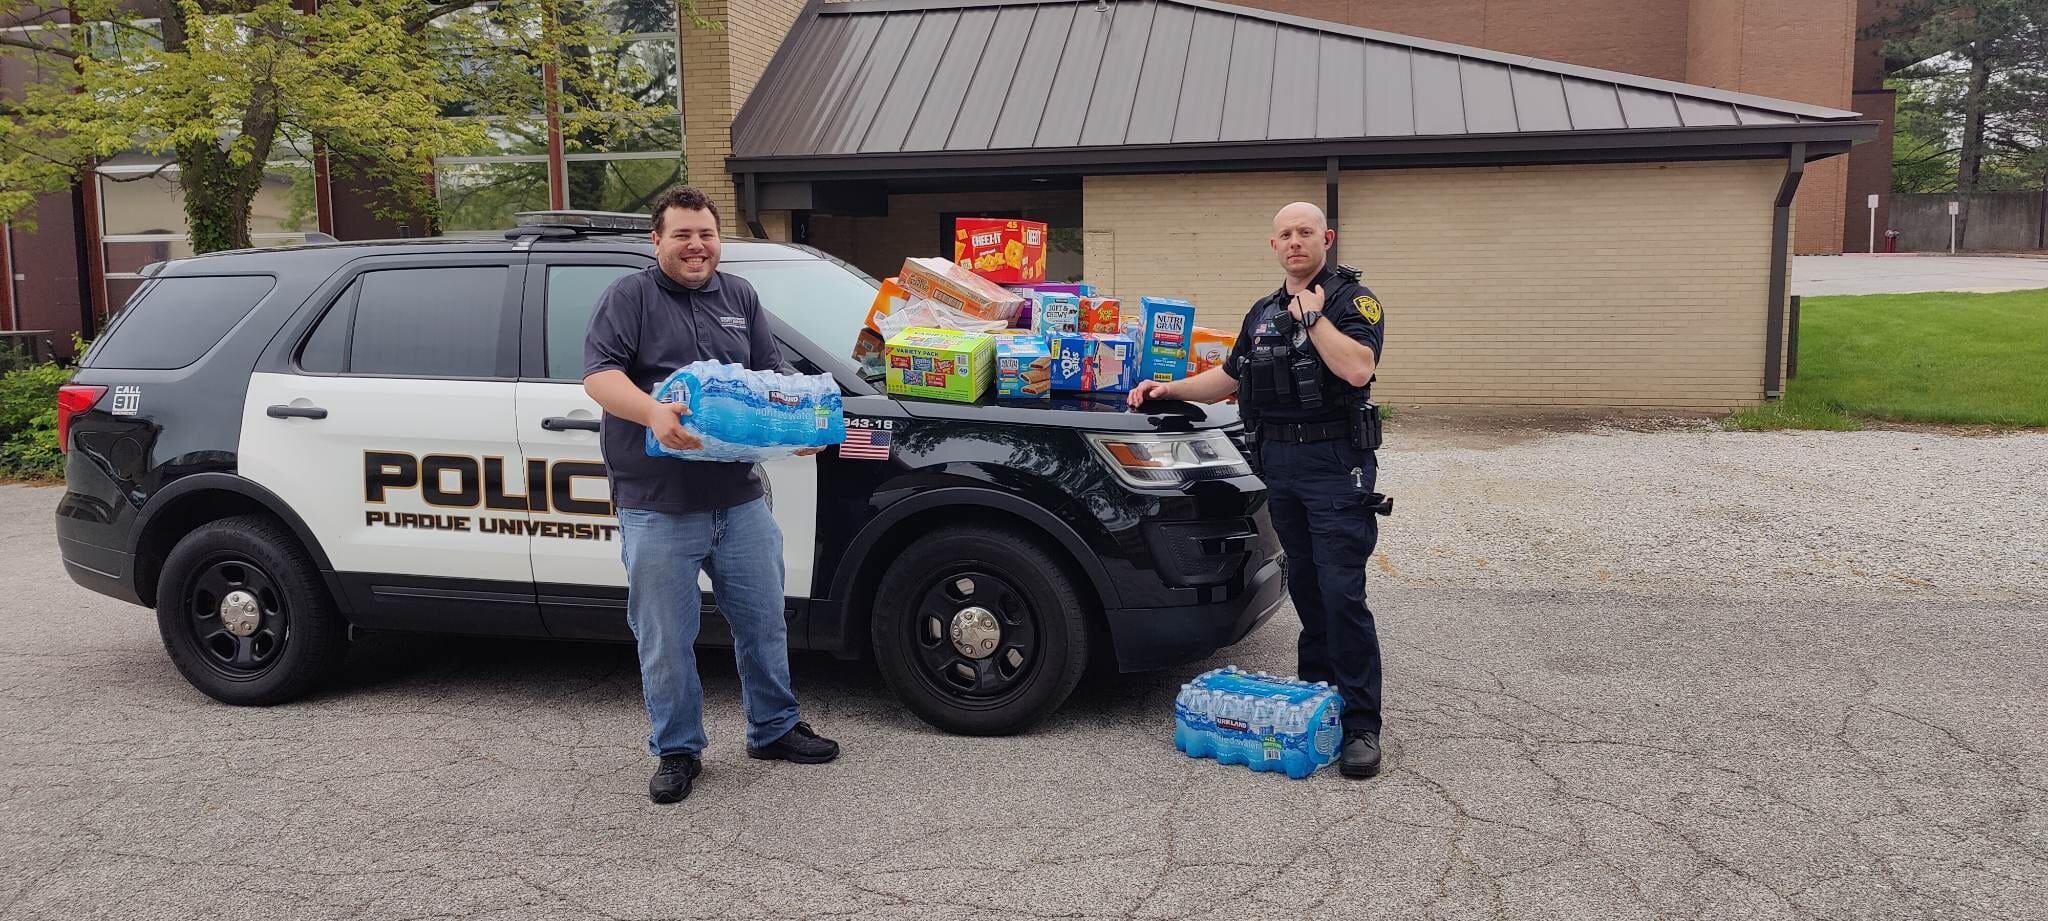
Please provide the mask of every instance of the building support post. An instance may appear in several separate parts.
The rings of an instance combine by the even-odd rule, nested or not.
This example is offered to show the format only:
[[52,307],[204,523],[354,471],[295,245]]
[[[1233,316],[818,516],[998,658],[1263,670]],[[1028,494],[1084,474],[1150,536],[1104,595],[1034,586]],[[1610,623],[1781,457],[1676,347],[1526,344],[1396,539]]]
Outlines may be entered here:
[[760,222],[759,214],[758,191],[756,185],[756,174],[748,172],[734,177],[738,186],[738,194],[743,225],[750,234],[759,239],[768,239],[764,225]]
[[[1326,158],[1325,179],[1325,209],[1328,226],[1333,229],[1339,227],[1340,177],[1339,159],[1333,156]],[[1339,262],[1338,248],[1342,242],[1341,231],[1337,240],[1330,248],[1327,258],[1330,262]]]
[[1779,399],[1782,395],[1781,366],[1787,273],[1789,263],[1790,209],[1804,171],[1807,144],[1799,142],[1789,145],[1785,173],[1774,201],[1766,336],[1765,341],[1766,350],[1763,383],[1765,400]]

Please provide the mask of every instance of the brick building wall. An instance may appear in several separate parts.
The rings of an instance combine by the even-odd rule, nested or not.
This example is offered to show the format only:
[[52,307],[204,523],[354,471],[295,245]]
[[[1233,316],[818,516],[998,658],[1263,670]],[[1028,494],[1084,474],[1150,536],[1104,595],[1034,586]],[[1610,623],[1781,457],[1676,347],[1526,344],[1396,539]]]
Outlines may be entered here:
[[[1772,198],[1782,171],[1775,162],[1353,172],[1343,175],[1340,236],[1341,260],[1359,266],[1388,311],[1389,355],[1375,395],[1389,404],[1463,403],[1665,407],[1721,411],[1761,400]],[[1268,244],[1271,215],[1289,200],[1323,201],[1321,173],[1272,173],[1211,176],[1090,177],[1085,187],[1087,261],[1090,278],[1129,298],[1148,293],[1185,297],[1197,303],[1203,325],[1234,328],[1251,302],[1278,286],[1281,276]]]
[[736,191],[724,163],[731,150],[730,124],[802,10],[803,0],[697,0],[698,15],[721,24],[723,28],[699,29],[684,21],[681,34],[681,94],[684,110],[686,181],[703,189],[718,206],[727,234],[744,234]]

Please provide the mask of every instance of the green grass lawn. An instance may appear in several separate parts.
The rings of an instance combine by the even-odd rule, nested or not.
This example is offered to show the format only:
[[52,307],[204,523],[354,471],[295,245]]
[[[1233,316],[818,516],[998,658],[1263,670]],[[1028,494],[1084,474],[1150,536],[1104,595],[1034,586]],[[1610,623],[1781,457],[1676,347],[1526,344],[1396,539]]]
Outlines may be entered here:
[[1729,416],[1727,428],[1749,431],[1784,428],[1853,430],[1865,419],[2023,427],[2048,426],[2048,289],[1990,294],[1940,293],[1802,298],[1797,376],[1787,381],[1783,400]]

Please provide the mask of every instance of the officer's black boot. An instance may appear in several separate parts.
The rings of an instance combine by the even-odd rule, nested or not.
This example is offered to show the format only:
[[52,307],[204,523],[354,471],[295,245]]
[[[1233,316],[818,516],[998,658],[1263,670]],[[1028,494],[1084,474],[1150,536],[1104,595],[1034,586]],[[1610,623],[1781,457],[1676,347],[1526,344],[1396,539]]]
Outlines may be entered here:
[[1379,734],[1375,732],[1361,731],[1347,734],[1341,753],[1339,765],[1340,773],[1347,778],[1369,778],[1378,774],[1381,766],[1382,756]]

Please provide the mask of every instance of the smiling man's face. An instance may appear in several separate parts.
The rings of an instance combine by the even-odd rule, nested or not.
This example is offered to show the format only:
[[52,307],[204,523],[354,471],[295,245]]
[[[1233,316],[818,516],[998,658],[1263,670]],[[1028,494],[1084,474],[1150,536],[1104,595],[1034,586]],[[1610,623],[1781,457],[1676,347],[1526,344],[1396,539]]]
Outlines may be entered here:
[[719,262],[721,246],[716,220],[710,211],[673,206],[665,211],[653,234],[659,266],[672,280],[689,287],[699,287],[709,280]]

